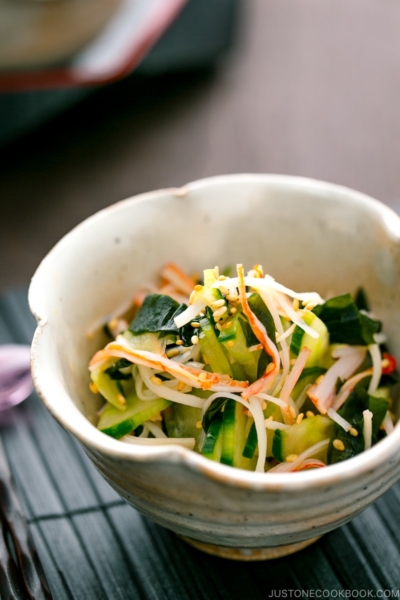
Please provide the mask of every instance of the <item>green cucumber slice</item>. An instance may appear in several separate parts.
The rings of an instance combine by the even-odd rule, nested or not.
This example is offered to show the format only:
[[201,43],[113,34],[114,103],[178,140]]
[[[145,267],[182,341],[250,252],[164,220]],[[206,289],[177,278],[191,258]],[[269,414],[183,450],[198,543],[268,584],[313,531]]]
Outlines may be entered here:
[[177,403],[173,403],[164,411],[163,415],[168,437],[173,438],[195,438],[196,442],[194,450],[198,450],[202,430],[196,427],[197,423],[202,421],[202,410],[199,408],[192,407]]
[[297,325],[292,335],[290,350],[293,356],[297,357],[302,349],[306,347],[310,349],[311,353],[308,358],[306,363],[306,367],[311,367],[322,363],[329,345],[329,333],[327,328],[323,322],[312,312],[308,312],[302,317],[305,323],[308,325],[319,334],[319,338],[313,338]]
[[120,438],[130,433],[144,422],[155,416],[171,404],[171,402],[160,398],[150,401],[141,401],[133,390],[126,397],[127,402],[123,413],[109,402],[101,415],[98,423],[97,428],[111,437]]
[[202,455],[212,460],[219,462],[221,457],[222,439],[222,435],[223,413],[219,412],[213,419],[211,423],[207,432],[201,452]]
[[205,315],[200,321],[201,329],[199,333],[199,337],[201,352],[206,362],[211,368],[213,372],[225,374],[233,376],[232,370],[226,355],[225,355],[223,347],[219,344],[214,325],[209,317]]
[[[274,434],[272,446],[273,457],[282,462],[289,455],[294,454],[299,455],[307,449],[321,441],[331,437],[333,431],[334,423],[330,418],[320,415],[313,417],[304,419],[301,423],[293,425],[287,429],[283,430],[276,430]],[[318,457],[326,462],[326,449]]]

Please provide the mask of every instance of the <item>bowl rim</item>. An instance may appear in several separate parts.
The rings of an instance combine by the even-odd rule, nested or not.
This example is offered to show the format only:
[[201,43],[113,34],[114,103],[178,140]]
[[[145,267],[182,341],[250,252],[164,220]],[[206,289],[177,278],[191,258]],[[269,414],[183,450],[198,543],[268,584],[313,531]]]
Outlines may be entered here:
[[[318,469],[293,473],[258,473],[230,467],[210,460],[193,451],[178,445],[144,447],[127,444],[103,434],[80,412],[79,424],[63,413],[60,395],[74,401],[63,389],[50,393],[46,386],[46,376],[41,363],[41,351],[43,340],[50,327],[51,319],[40,310],[40,290],[46,280],[46,268],[51,256],[69,246],[75,237],[82,229],[95,226],[98,221],[108,217],[109,213],[140,202],[161,199],[166,196],[184,197],[191,191],[227,183],[244,182],[264,182],[299,189],[304,189],[346,196],[356,202],[367,206],[382,216],[388,232],[400,239],[400,217],[390,207],[363,193],[344,186],[309,178],[277,174],[244,173],[214,176],[193,181],[179,188],[165,188],[135,195],[106,207],[84,220],[59,240],[41,262],[32,278],[28,295],[29,307],[38,324],[32,341],[31,360],[32,376],[36,390],[48,410],[64,428],[73,435],[90,451],[98,452],[112,459],[135,462],[158,463],[181,463],[189,469],[214,481],[238,488],[274,492],[303,490],[335,485],[366,476],[388,463],[400,462],[400,424],[396,424],[393,432],[370,449],[352,458],[324,469]],[[51,398],[57,397],[57,403]]]

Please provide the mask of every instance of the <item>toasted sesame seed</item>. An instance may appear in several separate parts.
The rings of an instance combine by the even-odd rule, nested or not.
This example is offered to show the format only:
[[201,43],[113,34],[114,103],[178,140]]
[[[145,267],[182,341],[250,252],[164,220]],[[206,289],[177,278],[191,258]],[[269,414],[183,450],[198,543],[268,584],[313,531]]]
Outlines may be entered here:
[[196,425],[195,425],[197,429],[201,429],[202,427],[202,421],[200,421],[196,422]]
[[185,383],[181,381],[179,381],[178,384],[177,389],[178,391],[182,391],[184,389],[185,385]]
[[295,409],[291,404],[289,407],[289,411],[292,418],[295,419],[297,418],[297,414]]
[[150,379],[155,385],[161,385],[163,383],[161,378],[160,378],[156,376],[151,376]]
[[234,345],[234,341],[231,340],[227,342],[227,346],[231,348],[234,347],[235,343]]
[[199,337],[197,335],[193,335],[191,338],[191,343],[194,345],[198,344],[199,341]]
[[236,313],[237,312],[237,308],[233,307],[231,307],[229,311],[230,314],[232,315]]
[[208,376],[206,372],[202,372],[201,374],[200,372],[199,379],[201,381],[206,381],[208,378]]
[[267,404],[264,400],[261,405],[261,407],[263,411],[266,410],[267,406]]
[[200,323],[198,322],[191,322],[191,326],[194,328],[196,328],[200,327]]
[[117,327],[118,325],[118,319],[116,318],[112,318],[108,323],[108,327],[111,329],[113,329]]
[[314,412],[312,411],[307,411],[306,413],[306,417],[309,418],[311,418],[315,416]]
[[217,266],[214,267],[214,272],[216,279],[218,279],[220,275],[219,271],[219,267]]
[[297,311],[299,308],[299,300],[296,298],[294,298],[292,303],[293,309]]
[[150,421],[155,422],[162,421],[162,415],[159,413],[155,415],[149,419]]
[[99,393],[99,391],[95,383],[94,382],[90,382],[89,387],[92,393],[97,394]]
[[216,309],[221,307],[224,306],[225,306],[225,300],[223,299],[219,299],[212,302],[211,306]]
[[298,455],[296,454],[289,454],[289,455],[285,457],[285,461],[288,462],[294,462],[298,457]]
[[358,435],[358,430],[353,427],[351,427],[349,431],[350,435],[354,436],[352,437],[357,437]]
[[227,279],[227,277],[223,275],[220,275],[218,278],[219,281],[223,281]]
[[298,415],[296,420],[296,424],[300,424],[302,421],[304,417],[304,413],[299,413],[299,415]]
[[176,341],[176,345],[179,345],[180,346],[184,344],[183,340],[180,339]]
[[117,400],[123,405],[125,405],[126,404],[126,400],[124,396],[121,394],[117,394]]
[[290,365],[294,365],[295,364],[297,359],[293,358],[291,359],[290,360]]
[[228,293],[226,297],[228,301],[235,302],[239,300],[239,296],[236,294],[232,293]]
[[269,421],[273,421],[273,417],[274,416],[270,415],[267,420]]
[[316,380],[315,383],[318,384],[322,382],[324,378],[324,375],[320,375]]
[[269,363],[266,369],[265,373],[267,374],[271,372],[275,369],[275,367],[274,363],[270,362],[272,363]]
[[199,292],[203,290],[203,286],[201,285],[195,285],[194,290],[195,291]]
[[224,286],[220,286],[219,289],[221,293],[221,294],[225,295],[225,296],[229,294],[229,289]]
[[217,309],[213,314],[213,317],[215,321],[219,320],[227,311],[227,307],[226,306],[222,306],[222,307]]
[[219,330],[220,332],[222,328],[222,326],[218,323],[216,323],[215,326],[215,328]]
[[390,366],[390,361],[386,358],[384,358],[381,362],[381,364],[382,368],[386,368]]
[[343,442],[341,440],[337,439],[334,439],[332,443],[335,449],[340,450],[338,451],[343,451],[345,450],[345,446]]
[[167,350],[166,354],[168,358],[172,358],[179,355],[180,353],[180,349],[178,348],[173,348],[168,350]]
[[305,309],[308,311],[310,311],[314,309],[315,308],[315,304],[314,302],[310,302],[306,304]]

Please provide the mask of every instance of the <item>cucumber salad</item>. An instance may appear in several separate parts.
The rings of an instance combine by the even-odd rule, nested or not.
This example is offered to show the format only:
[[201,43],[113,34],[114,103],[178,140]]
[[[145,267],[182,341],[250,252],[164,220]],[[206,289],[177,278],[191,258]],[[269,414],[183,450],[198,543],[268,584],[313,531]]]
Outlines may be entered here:
[[355,297],[348,293],[324,300],[315,292],[298,293],[282,285],[256,265],[246,274],[242,265],[237,265],[237,272],[220,274],[218,267],[205,270],[202,278],[185,274],[177,265],[170,263],[161,268],[159,285],[148,285],[137,293],[130,311],[109,321],[105,327],[111,341],[90,360],[91,392],[102,395],[105,403],[99,414],[97,429],[126,443],[147,445],[178,444],[193,450],[214,461],[235,467],[260,472],[292,472],[322,467],[348,459],[368,449],[393,430],[394,416],[391,411],[393,386],[397,381],[395,359],[387,351],[380,322],[370,310],[364,292],[360,289]]

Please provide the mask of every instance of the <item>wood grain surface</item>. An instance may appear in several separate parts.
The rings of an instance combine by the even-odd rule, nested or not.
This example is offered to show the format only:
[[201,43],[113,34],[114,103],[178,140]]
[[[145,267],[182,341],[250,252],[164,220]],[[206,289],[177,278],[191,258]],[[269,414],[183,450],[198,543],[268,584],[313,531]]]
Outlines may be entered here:
[[151,189],[179,185],[199,177],[232,172],[269,172],[295,174],[318,178],[350,186],[373,195],[400,211],[400,110],[400,4],[393,0],[246,0],[243,4],[240,37],[233,52],[212,72],[173,75],[159,79],[132,77],[95,93],[82,104],[35,132],[2,151],[0,165],[0,288],[27,281],[44,255],[59,238],[84,218],[103,207],[131,195]]

